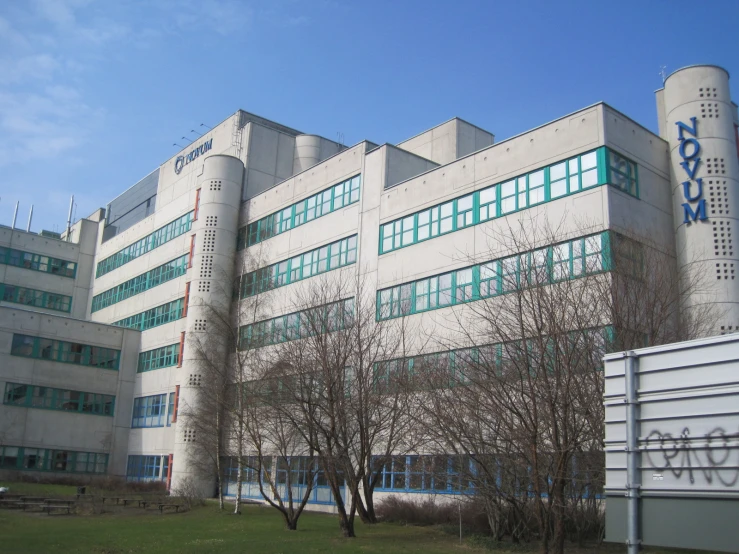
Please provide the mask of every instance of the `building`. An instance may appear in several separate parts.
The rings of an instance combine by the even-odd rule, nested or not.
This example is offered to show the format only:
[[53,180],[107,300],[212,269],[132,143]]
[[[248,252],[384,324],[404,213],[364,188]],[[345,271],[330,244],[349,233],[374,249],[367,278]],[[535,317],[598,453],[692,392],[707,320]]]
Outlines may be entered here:
[[[61,241],[47,240],[19,231],[1,231],[31,253],[68,252],[65,259],[80,260],[73,292],[69,284],[38,283],[38,291],[72,294],[72,316],[100,327],[100,338],[113,327],[139,331],[137,368],[118,373],[133,376],[132,392],[120,390],[115,410],[128,424],[125,452],[122,439],[105,451],[115,459],[126,457],[126,468],[111,463],[108,471],[132,479],[172,479],[173,484],[195,474],[188,455],[193,432],[177,415],[179,402],[191,402],[202,377],[184,345],[191,334],[208,333],[208,323],[193,300],[214,301],[220,280],[230,279],[249,251],[259,248],[265,264],[282,286],[271,291],[273,318],[263,325],[279,325],[294,300],[292,284],[314,275],[312,259],[322,260],[315,272],[336,271],[348,277],[360,274],[377,290],[378,318],[397,316],[407,294],[410,315],[431,323],[452,305],[467,302],[445,292],[460,286],[480,287],[479,266],[470,267],[470,258],[490,263],[488,237],[504,230],[515,218],[534,213],[561,225],[561,243],[570,254],[569,268],[602,263],[609,232],[648,242],[674,260],[680,272],[710,275],[712,287],[688,301],[695,305],[710,303],[723,307],[714,332],[727,333],[739,329],[739,283],[734,280],[738,256],[731,234],[739,207],[739,169],[736,104],[731,101],[727,72],[716,66],[685,67],[669,76],[657,94],[659,136],[602,102],[497,143],[491,133],[457,117],[395,145],[364,141],[349,147],[239,111],[209,131],[108,204],[104,218],[100,212],[80,222]],[[27,272],[7,264],[8,284],[19,283]],[[21,329],[12,321],[8,324],[6,352]],[[121,334],[122,363],[129,363],[128,334]],[[328,246],[348,255],[329,262]],[[2,410],[14,410],[11,393]],[[24,375],[15,381],[37,385]],[[515,253],[500,249],[500,260]],[[22,447],[31,439],[18,437]],[[427,290],[437,291],[433,302]]]

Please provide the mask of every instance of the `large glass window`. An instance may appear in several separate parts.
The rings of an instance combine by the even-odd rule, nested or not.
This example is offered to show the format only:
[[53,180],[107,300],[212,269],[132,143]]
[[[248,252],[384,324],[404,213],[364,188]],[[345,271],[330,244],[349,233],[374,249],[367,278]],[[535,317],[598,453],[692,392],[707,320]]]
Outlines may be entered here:
[[439,308],[450,305],[464,303],[517,290],[523,287],[542,285],[568,278],[576,278],[583,275],[597,273],[610,268],[605,257],[604,241],[608,238],[607,233],[601,233],[530,252],[519,254],[450,272],[379,290],[377,294],[377,318],[382,320]]
[[251,272],[243,276],[241,282],[241,298],[245,298],[271,289],[290,284],[303,279],[355,263],[357,256],[357,234],[349,237],[315,249],[294,257]]
[[102,453],[82,452],[67,450],[58,450],[12,446],[0,446],[0,469],[13,469],[33,471],[53,471],[57,472],[105,474],[107,472],[108,454]]
[[480,190],[383,224],[380,228],[380,254],[396,250],[450,232],[474,225],[598,185],[610,183],[633,195],[638,197],[637,165],[614,153],[604,146],[596,150],[580,155],[485,188]]
[[160,394],[144,397],[135,398],[134,401],[132,421],[132,428],[162,427],[166,425],[167,421],[167,409],[168,407],[167,394]]
[[45,359],[61,362],[117,370],[119,362],[120,352],[119,350],[69,342],[15,334],[11,347],[11,355]]
[[168,455],[129,455],[127,462],[126,481],[143,481],[166,480],[167,473],[161,470],[168,461]]
[[100,277],[145,254],[179,236],[191,230],[194,215],[194,210],[171,222],[123,249],[97,263],[96,277]]
[[0,247],[0,264],[5,264],[41,272],[46,272],[65,277],[75,278],[77,265],[76,262],[67,261],[43,255],[26,252],[11,248],[4,247]]
[[359,201],[360,175],[355,176],[279,211],[269,215],[238,230],[237,250],[248,247],[332,212]]
[[91,311],[94,312],[119,302],[157,286],[163,283],[181,276],[186,273],[188,266],[189,254],[185,254],[176,259],[164,264],[93,297]]
[[11,383],[6,383],[3,403],[9,405],[33,408],[49,409],[85,413],[96,415],[114,416],[115,396],[109,395],[76,391],[39,386]]
[[314,334],[336,331],[347,327],[352,321],[354,309],[353,298],[340,301],[298,312],[293,313],[239,327],[239,348],[243,350],[265,346],[306,337]]
[[139,373],[177,365],[179,356],[180,343],[174,344],[139,353],[139,357],[137,371]]
[[142,312],[112,323],[111,325],[141,330],[142,331],[177,320],[183,317],[183,311],[185,299],[181,298]]

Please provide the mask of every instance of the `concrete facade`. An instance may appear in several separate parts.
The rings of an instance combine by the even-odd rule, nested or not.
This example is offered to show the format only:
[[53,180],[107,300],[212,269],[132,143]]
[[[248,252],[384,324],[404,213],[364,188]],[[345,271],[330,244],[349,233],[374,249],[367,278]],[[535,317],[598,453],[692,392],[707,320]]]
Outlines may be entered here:
[[[687,233],[678,223],[675,176],[676,139],[668,132],[675,117],[688,118],[701,107],[684,103],[680,94],[706,79],[721,92],[722,116],[733,125],[737,122],[722,73],[707,69],[709,77],[689,69],[670,78],[658,96],[658,112],[667,130],[660,137],[603,102],[595,104],[521,134],[496,143],[493,134],[456,117],[396,145],[363,141],[348,147],[239,110],[163,164],[115,202],[131,211],[115,217],[126,224],[112,230],[109,218],[97,213],[75,225],[69,241],[48,241],[38,236],[0,228],[1,241],[79,261],[76,278],[63,283],[39,282],[39,289],[73,294],[72,315],[80,320],[138,328],[142,360],[161,352],[179,353],[160,357],[156,370],[143,361],[132,372],[131,394],[139,407],[156,405],[156,425],[129,426],[126,449],[114,454],[128,459],[128,478],[172,479],[172,487],[193,472],[188,468],[187,424],[175,415],[180,402],[187,404],[193,382],[185,336],[207,331],[197,310],[185,306],[215,290],[214,275],[202,274],[207,256],[228,273],[244,266],[246,257],[257,257],[266,266],[356,235],[357,262],[333,271],[346,284],[359,278],[378,291],[481,262],[515,253],[494,238],[525,217],[557,226],[562,241],[608,231],[616,232],[655,248],[674,261],[692,244],[713,245],[713,234]],[[420,221],[424,210],[462,209],[465,199],[474,197],[474,223],[419,241],[398,233],[398,244],[386,250],[386,230]],[[275,223],[285,210],[311,209],[311,198],[330,190],[347,192],[321,216],[294,226]],[[700,139],[707,156],[723,158],[727,179],[739,179],[735,142],[730,144],[726,126],[720,128],[722,142],[709,143],[709,127]],[[295,304],[298,287],[287,285],[265,293],[272,317],[288,313]],[[422,329],[448,325],[451,312],[465,307],[452,306],[411,315]],[[255,223],[272,215],[270,235],[250,244],[248,233]],[[512,196],[517,207],[509,210],[505,195],[512,180],[523,177],[531,190]],[[481,198],[492,190],[497,196],[496,215],[482,218]],[[0,265],[0,281],[23,282],[18,268]],[[717,293],[731,298],[739,292],[736,280],[722,280]],[[733,312],[717,323],[716,333],[734,331]],[[687,111],[668,115],[664,107],[676,105]],[[734,148],[731,164],[728,149],[714,155],[717,145]],[[186,221],[174,231],[161,231],[175,221]],[[709,213],[719,197],[706,196]],[[547,181],[537,197],[537,178]],[[134,290],[142,280],[153,285]],[[113,255],[121,263],[108,264]],[[690,231],[705,224],[694,222]],[[709,227],[715,215],[708,213]]]

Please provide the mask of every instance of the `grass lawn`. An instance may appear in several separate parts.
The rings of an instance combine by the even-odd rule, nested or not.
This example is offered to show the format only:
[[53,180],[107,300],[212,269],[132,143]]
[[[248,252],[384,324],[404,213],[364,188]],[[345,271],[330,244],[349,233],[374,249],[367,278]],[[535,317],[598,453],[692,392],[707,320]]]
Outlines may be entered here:
[[[455,551],[472,553],[485,551],[468,545],[460,547],[456,538],[435,529],[385,524],[366,526],[357,521],[357,539],[343,539],[340,535],[337,517],[313,513],[304,513],[299,522],[299,530],[295,532],[286,531],[279,515],[274,509],[247,505],[240,516],[220,512],[215,503],[185,513],[160,515],[157,511],[122,510],[118,513],[89,516],[48,515],[0,509],[0,550],[3,554],[20,553],[80,553],[91,554],[146,553],[218,553],[343,552],[383,553],[388,552],[421,552],[429,554]],[[74,487],[12,483],[10,492],[25,494],[74,494]]]
[[[110,508],[115,512],[88,516],[49,515],[33,512],[0,509],[0,550],[1,554],[54,553],[116,554],[131,553],[183,554],[192,553],[296,553],[326,552],[337,553],[360,552],[364,553],[417,552],[427,554],[454,552],[469,554],[486,552],[479,540],[465,541],[461,546],[456,536],[431,527],[403,526],[389,523],[367,526],[356,520],[357,539],[341,538],[336,516],[306,512],[302,515],[296,532],[286,531],[281,517],[273,508],[245,505],[240,516],[218,510],[213,500],[207,506],[179,514],[119,507]],[[71,486],[12,483],[10,493],[38,496],[49,496],[74,495],[77,489]],[[606,544],[598,548],[567,548],[568,554],[623,554],[624,545]],[[535,544],[524,545],[494,544],[496,554],[531,554],[539,549]],[[686,550],[646,548],[645,554],[690,553]]]

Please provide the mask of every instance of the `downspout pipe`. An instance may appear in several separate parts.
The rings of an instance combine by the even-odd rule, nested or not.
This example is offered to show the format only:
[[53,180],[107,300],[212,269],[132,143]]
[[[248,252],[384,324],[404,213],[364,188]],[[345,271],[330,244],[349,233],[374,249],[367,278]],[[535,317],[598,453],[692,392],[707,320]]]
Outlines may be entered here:
[[638,372],[639,358],[632,350],[626,353],[625,366],[625,387],[626,423],[627,480],[626,485],[627,509],[627,554],[635,554],[639,553],[641,541],[639,537],[640,505],[640,455],[638,442],[639,430]]

